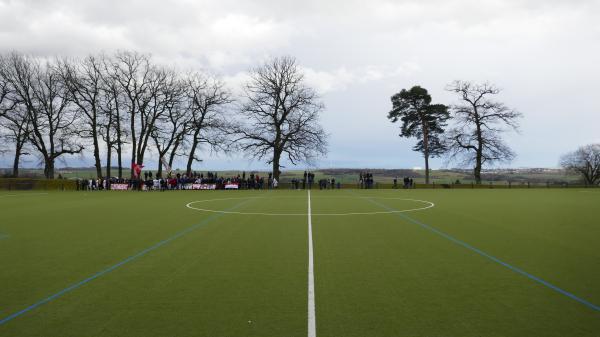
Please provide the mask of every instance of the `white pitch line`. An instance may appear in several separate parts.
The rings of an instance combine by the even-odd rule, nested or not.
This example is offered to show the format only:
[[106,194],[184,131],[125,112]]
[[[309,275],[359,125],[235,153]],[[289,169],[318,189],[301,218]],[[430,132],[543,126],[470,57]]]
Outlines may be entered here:
[[316,337],[316,326],[315,303],[314,275],[313,241],[312,234],[311,206],[311,199],[310,190],[308,190],[308,248],[309,252],[308,275],[308,337]]
[[[434,203],[427,201],[415,199],[393,198],[376,198],[379,199],[387,199],[411,201],[423,203],[428,205],[424,207],[401,210],[385,211],[363,212],[335,213],[311,213],[311,216],[341,216],[364,215],[386,214],[397,213],[401,213],[417,211],[428,209],[434,207]],[[306,216],[306,213],[274,213],[252,212],[223,211],[204,208],[192,207],[193,204],[206,202],[226,200],[245,199],[247,198],[223,198],[221,199],[209,199],[189,202],[186,207],[190,209],[207,212],[228,214],[249,215],[274,216]],[[255,199],[264,199],[264,197],[256,197]],[[335,199],[340,197],[331,197]]]

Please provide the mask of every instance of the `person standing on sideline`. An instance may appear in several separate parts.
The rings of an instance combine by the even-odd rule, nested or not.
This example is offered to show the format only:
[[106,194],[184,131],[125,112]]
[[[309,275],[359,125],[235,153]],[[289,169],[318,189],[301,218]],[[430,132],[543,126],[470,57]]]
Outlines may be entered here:
[[302,185],[302,189],[306,189],[307,179],[307,175],[308,177],[307,171],[304,171]]

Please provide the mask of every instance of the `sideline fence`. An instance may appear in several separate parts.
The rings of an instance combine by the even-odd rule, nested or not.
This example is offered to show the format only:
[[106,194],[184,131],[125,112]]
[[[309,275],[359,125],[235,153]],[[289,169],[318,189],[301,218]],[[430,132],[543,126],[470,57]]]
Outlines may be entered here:
[[[535,189],[552,188],[556,189],[559,188],[600,188],[600,185],[590,185],[570,183],[539,183],[517,182],[502,182],[488,182],[479,184],[471,183],[463,183],[459,184],[453,183],[436,183],[426,184],[416,183],[413,187],[405,188],[400,183],[396,186],[390,183],[375,183],[374,189],[530,189],[537,188]],[[355,188],[360,188],[360,184],[345,184],[344,187]]]
[[[411,189],[502,189],[555,188],[600,188],[599,186],[569,183],[537,183],[515,182],[487,182],[482,184],[468,183],[463,183],[459,184],[453,183],[441,183],[423,184],[417,183]],[[0,190],[53,190],[60,191],[77,190],[77,181],[68,179],[53,179],[13,178],[0,178]],[[405,189],[400,183],[396,187],[391,183],[379,183],[375,182],[372,189]],[[360,188],[360,184],[356,183],[342,183],[340,187],[345,189],[352,188]],[[279,189],[289,189],[288,184],[280,184]],[[313,185],[313,189],[319,189],[319,185]]]

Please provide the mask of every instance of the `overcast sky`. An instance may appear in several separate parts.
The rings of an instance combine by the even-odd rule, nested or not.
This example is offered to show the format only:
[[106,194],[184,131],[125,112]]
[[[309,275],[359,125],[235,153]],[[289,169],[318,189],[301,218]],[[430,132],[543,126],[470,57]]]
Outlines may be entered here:
[[[321,122],[330,135],[329,155],[318,163],[320,167],[359,167],[406,168],[423,166],[421,155],[410,151],[415,139],[400,139],[398,127],[385,118],[391,107],[389,97],[401,89],[419,85],[429,89],[435,103],[452,104],[456,98],[443,89],[452,80],[489,81],[504,89],[499,99],[524,114],[520,133],[506,133],[506,138],[517,154],[512,167],[556,167],[560,155],[583,144],[600,141],[600,0],[504,0],[356,1],[352,0],[302,1],[279,0],[239,1],[72,0],[37,1],[33,0],[0,0],[0,52],[16,50],[44,57],[59,55],[83,56],[90,53],[129,49],[152,54],[157,62],[174,65],[181,69],[208,69],[223,76],[234,90],[244,81],[246,70],[270,56],[291,55],[297,57],[309,83],[319,91],[326,106]],[[220,169],[262,168],[263,164],[236,158],[208,158],[197,168]],[[433,167],[443,167],[443,160],[434,160]],[[7,166],[6,157],[0,164]]]

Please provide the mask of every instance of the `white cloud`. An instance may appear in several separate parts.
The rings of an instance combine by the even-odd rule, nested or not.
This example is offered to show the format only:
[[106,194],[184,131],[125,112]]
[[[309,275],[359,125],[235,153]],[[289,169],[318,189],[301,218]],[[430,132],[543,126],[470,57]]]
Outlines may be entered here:
[[330,71],[324,70],[317,70],[306,67],[302,67],[307,84],[315,88],[319,93],[323,94],[334,91],[346,90],[350,85],[356,85],[400,77],[405,77],[421,70],[417,63],[407,62],[402,65],[396,67],[388,66],[382,66],[370,65],[353,68],[348,68],[344,66],[338,68]]
[[234,94],[239,97],[243,94],[243,86],[250,81],[250,74],[246,71],[242,71],[235,74],[231,75],[224,76],[223,79],[227,85],[228,88],[233,91]]

